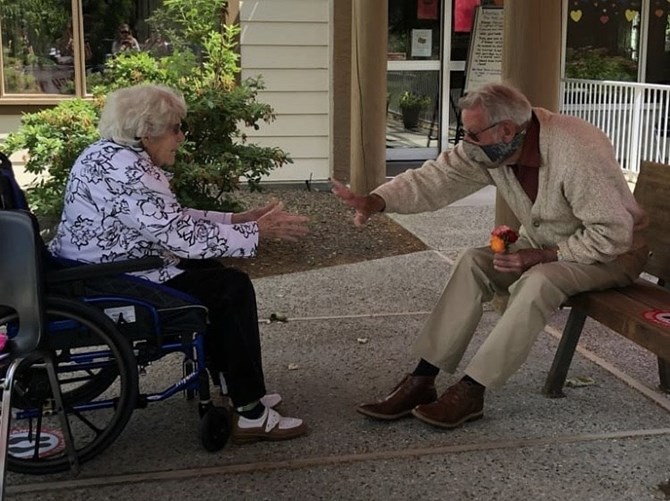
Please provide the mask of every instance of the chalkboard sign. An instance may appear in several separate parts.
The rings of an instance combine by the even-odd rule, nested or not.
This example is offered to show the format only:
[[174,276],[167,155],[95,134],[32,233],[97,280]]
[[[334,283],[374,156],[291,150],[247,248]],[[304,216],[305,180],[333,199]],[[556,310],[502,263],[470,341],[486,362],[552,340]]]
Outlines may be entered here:
[[474,90],[487,83],[500,82],[502,72],[503,28],[504,15],[503,8],[499,7],[478,6],[475,11],[465,71],[465,78],[464,93]]

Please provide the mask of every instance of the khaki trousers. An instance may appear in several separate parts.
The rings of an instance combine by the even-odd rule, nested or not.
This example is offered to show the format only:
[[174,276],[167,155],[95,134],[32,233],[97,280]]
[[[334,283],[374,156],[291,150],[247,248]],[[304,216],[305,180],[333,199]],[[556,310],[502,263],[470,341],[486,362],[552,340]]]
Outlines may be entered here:
[[[493,268],[493,252],[487,247],[466,250],[456,262],[451,276],[440,298],[415,343],[413,351],[415,355],[450,373],[456,370],[483,314],[483,303],[491,301],[495,293],[509,295],[507,306],[502,316],[466,368],[465,373],[486,387],[501,386],[525,361],[539,333],[546,325],[548,317],[555,312],[568,297],[580,292],[628,285],[640,275],[647,258],[647,250],[643,249],[623,255],[613,262],[588,265],[564,261],[539,264],[520,274],[496,272]],[[519,241],[515,248],[532,247]]]

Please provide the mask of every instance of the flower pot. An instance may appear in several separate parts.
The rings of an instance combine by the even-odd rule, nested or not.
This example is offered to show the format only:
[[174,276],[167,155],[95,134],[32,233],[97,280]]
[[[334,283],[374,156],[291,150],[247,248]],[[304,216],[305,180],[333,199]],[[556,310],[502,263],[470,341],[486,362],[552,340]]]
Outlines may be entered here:
[[417,128],[419,120],[419,115],[421,110],[417,108],[402,108],[402,117],[403,125],[405,129],[413,129]]

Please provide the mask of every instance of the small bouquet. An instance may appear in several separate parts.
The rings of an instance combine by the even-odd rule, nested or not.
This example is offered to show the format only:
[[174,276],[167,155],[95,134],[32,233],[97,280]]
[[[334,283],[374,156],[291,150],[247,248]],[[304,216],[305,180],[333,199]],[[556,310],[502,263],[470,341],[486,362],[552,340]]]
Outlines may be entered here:
[[4,350],[8,340],[8,336],[6,334],[2,333],[0,333],[0,352],[1,354]]
[[491,250],[495,253],[502,253],[507,252],[509,245],[517,241],[518,237],[518,233],[513,229],[505,225],[502,225],[497,227],[491,232],[490,245]]

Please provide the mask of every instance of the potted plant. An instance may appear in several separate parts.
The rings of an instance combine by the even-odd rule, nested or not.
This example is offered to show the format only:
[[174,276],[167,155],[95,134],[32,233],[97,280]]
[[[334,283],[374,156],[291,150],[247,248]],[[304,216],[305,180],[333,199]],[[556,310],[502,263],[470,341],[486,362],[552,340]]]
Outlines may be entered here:
[[399,104],[402,114],[403,124],[406,129],[413,129],[417,127],[420,113],[423,110],[430,104],[430,98],[406,90],[400,97]]

